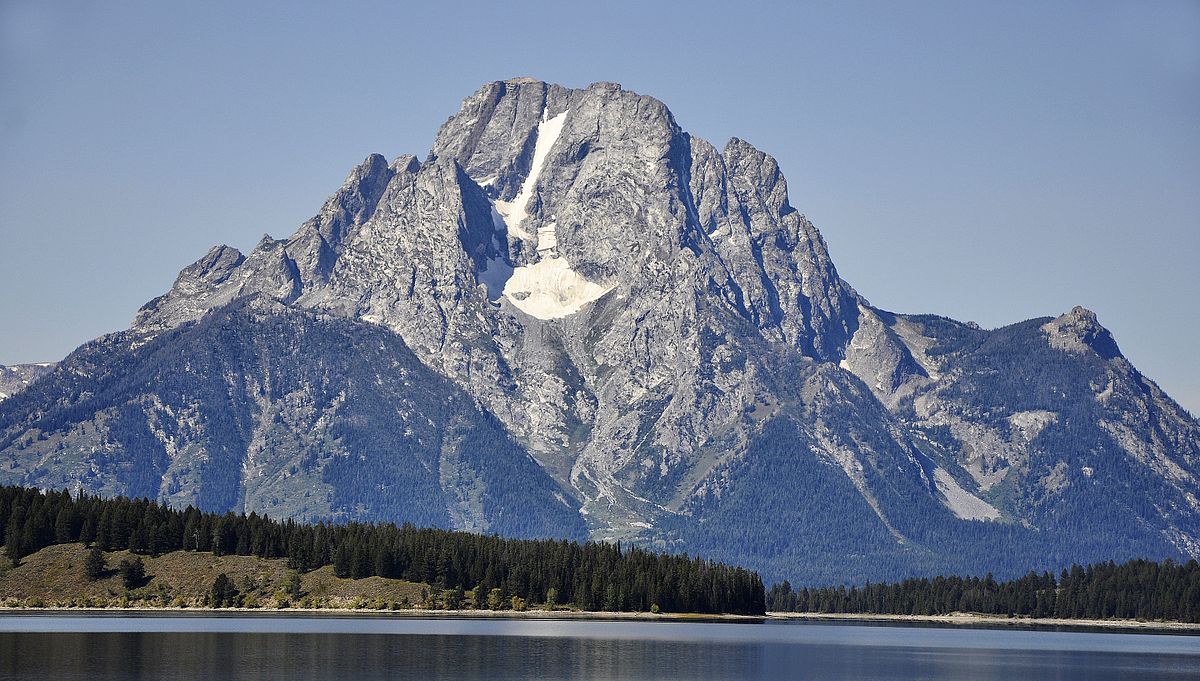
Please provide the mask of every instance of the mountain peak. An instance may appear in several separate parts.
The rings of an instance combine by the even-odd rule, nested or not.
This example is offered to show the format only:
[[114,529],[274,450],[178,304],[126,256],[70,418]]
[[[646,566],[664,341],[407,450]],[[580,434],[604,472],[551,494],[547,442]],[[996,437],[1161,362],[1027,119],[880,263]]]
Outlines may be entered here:
[[509,85],[533,85],[537,84],[544,85],[548,84],[539,79],[529,76],[520,76],[506,79],[502,82]]
[[[786,177],[774,157],[735,136],[721,149],[682,130],[661,101],[603,81],[578,90],[524,77],[485,83],[440,127],[427,161],[369,155],[313,216],[286,240],[263,239],[249,254],[218,246],[181,273],[169,293],[145,305],[132,329],[88,344],[0,411],[0,483],[63,484],[185,501],[203,496],[216,508],[275,509],[323,518],[377,517],[500,531],[547,527],[537,518],[548,513],[595,539],[623,539],[745,561],[755,567],[821,581],[906,576],[934,565],[956,571],[1053,569],[1049,555],[1089,562],[1128,555],[1200,556],[1200,428],[1122,360],[1116,342],[1087,308],[991,331],[929,315],[911,316],[874,309],[839,276],[818,229],[790,205]],[[512,475],[491,475],[500,460],[510,461]]]
[[1047,334],[1051,346],[1069,352],[1078,354],[1093,351],[1106,361],[1122,355],[1111,333],[1099,323],[1096,313],[1082,306],[1075,306],[1068,312],[1046,323],[1042,328]]

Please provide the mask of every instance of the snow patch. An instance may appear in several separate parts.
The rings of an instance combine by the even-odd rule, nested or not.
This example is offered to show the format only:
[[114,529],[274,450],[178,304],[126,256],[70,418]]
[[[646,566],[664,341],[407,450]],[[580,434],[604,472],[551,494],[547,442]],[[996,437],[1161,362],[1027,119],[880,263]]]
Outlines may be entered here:
[[959,518],[969,520],[998,520],[1001,516],[999,511],[985,501],[972,494],[960,486],[948,472],[939,467],[934,470],[935,483],[943,498],[944,505]]
[[529,173],[524,180],[516,197],[511,202],[495,201],[495,207],[511,230],[515,230],[527,216],[527,207],[547,156],[554,143],[561,133],[568,111],[564,112],[550,119],[544,119],[538,124],[534,153]]
[[538,319],[552,319],[565,317],[573,314],[610,291],[613,287],[605,287],[590,281],[571,269],[566,258],[546,258],[532,265],[515,268],[503,286],[503,294],[520,310]]
[[497,201],[492,203],[491,208],[491,212],[494,228],[497,233],[514,235],[518,238],[523,239],[528,239],[532,236],[516,225],[508,225],[505,217],[498,210],[497,205],[502,202]]
[[[513,269],[503,259],[489,259],[486,269],[479,273],[479,280],[487,286],[489,299],[496,300],[502,295],[523,312],[538,319],[553,319],[569,316],[613,289],[588,280],[573,270],[565,258],[558,257],[556,224],[552,219],[537,228],[537,252],[541,259],[535,263]],[[495,200],[492,206],[492,220],[497,232],[503,232],[524,240],[533,237],[520,226],[528,215],[527,210],[549,152],[561,134],[568,110],[552,118],[545,118],[538,124],[533,156],[529,172],[523,181],[519,191],[512,201]]]

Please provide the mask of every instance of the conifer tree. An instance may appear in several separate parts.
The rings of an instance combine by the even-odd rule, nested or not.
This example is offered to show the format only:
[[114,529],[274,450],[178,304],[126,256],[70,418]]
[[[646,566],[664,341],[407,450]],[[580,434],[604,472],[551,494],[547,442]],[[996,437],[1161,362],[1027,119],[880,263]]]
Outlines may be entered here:
[[89,551],[85,559],[84,564],[85,575],[88,581],[96,581],[104,574],[107,569],[107,565],[102,551],[97,547],[93,547]]
[[231,579],[224,573],[220,573],[215,579],[210,591],[210,596],[213,607],[218,608],[235,606],[237,597],[239,592]]
[[123,559],[118,566],[118,571],[126,589],[132,589],[141,585],[145,578],[145,568],[144,563],[141,557],[137,557],[133,559]]

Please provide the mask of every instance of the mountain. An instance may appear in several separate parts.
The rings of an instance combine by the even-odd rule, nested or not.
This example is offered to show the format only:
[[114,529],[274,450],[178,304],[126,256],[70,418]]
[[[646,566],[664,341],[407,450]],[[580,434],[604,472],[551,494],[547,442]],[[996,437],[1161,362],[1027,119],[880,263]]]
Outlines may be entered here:
[[314,216],[287,239],[265,238],[248,254],[220,245],[183,270],[169,291],[143,306],[130,329],[86,344],[29,389],[0,405],[0,482],[151,496],[172,503],[315,518],[396,520],[530,536],[583,536],[696,552],[802,581],[830,583],[952,571],[1006,574],[1135,556],[1184,558],[1200,555],[1200,424],[1125,360],[1110,333],[1084,308],[991,331],[941,317],[892,313],[874,307],[838,275],[819,231],[789,203],[786,181],[775,159],[739,139],[718,148],[683,131],[663,103],[605,82],[574,90],[527,78],[485,84],[441,127],[427,158],[369,156]]
[[54,363],[34,363],[36,364],[0,365],[0,402],[21,391],[38,378],[47,373],[53,368]]
[[109,495],[123,494],[160,499],[172,505],[314,520],[377,520],[400,518],[424,526],[453,526],[514,536],[583,538],[587,532],[576,507],[489,414],[483,413],[465,393],[421,364],[399,338],[382,328],[292,308],[260,297],[239,299],[200,319],[149,339],[122,332],[88,343],[68,357],[51,379],[40,381],[5,404],[4,423],[37,423],[36,432],[0,442],[0,447],[16,453],[6,473],[46,487],[81,487]]

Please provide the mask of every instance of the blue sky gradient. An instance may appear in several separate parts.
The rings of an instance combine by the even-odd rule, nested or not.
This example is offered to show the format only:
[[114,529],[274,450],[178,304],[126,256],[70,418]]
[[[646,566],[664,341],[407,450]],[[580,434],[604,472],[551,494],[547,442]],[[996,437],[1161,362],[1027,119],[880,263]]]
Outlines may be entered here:
[[56,360],[87,339],[126,327],[139,305],[166,290],[177,272],[218,242],[249,250],[264,233],[285,237],[313,213],[367,153],[426,155],[437,127],[483,82],[525,74],[577,88],[604,79],[665,101],[683,128],[718,145],[738,136],[775,155],[789,181],[792,203],[822,229],[841,274],[875,305],[901,312],[933,312],[994,327],[1083,305],[1095,310],[1134,363],[1194,413],[1200,412],[1200,123],[1200,2],[1180,0],[1126,2],[714,3],[258,3],[56,2],[4,0],[0,13],[0,363]]

